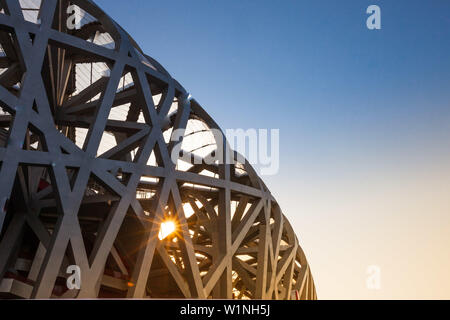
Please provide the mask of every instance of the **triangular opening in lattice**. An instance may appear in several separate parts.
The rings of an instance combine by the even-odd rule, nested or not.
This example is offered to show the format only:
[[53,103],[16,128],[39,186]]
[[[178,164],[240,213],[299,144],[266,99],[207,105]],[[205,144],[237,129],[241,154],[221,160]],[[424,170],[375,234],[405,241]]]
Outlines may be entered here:
[[86,187],[78,215],[78,217],[87,254],[90,255],[94,246],[101,228],[105,228],[109,227],[105,223],[110,215],[115,213],[116,205],[120,200],[120,196],[115,193],[112,188],[99,178],[92,174],[91,175]]
[[19,0],[20,7],[22,8],[22,13],[25,20],[26,21],[31,22],[36,24],[40,24],[40,16],[41,0]]
[[1,30],[0,33],[0,86],[4,87],[8,91],[14,95],[18,95],[21,89],[21,84],[24,73],[26,71],[24,66],[21,52],[18,50],[19,46],[16,37],[14,33]]
[[115,41],[114,37],[117,33],[114,26],[106,21],[109,21],[99,9],[97,13],[88,13],[86,7],[85,9],[81,3],[74,4],[67,1],[60,1],[54,16],[52,27],[60,32],[63,32],[103,47],[114,50],[116,41]]
[[44,134],[37,128],[30,123],[27,130],[24,143],[23,144],[23,150],[34,151],[42,151],[47,152],[48,150],[47,142],[46,142]]

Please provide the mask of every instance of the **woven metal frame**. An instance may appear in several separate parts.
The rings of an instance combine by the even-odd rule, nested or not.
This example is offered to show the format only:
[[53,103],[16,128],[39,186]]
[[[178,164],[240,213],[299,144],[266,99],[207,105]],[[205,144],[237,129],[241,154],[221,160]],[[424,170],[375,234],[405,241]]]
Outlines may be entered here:
[[[315,287],[307,261],[294,232],[271,193],[248,163],[210,164],[193,152],[198,164],[182,171],[170,158],[177,141],[168,141],[164,133],[187,128],[191,120],[202,123],[206,129],[220,129],[207,113],[159,63],[144,54],[126,32],[90,0],[35,0],[39,5],[36,21],[28,21],[22,2],[16,0],[0,0],[0,42],[3,54],[0,58],[0,105],[4,113],[0,117],[0,209],[0,297],[34,298],[159,297],[266,299],[293,299],[292,291],[302,299],[316,299]],[[76,88],[81,67],[101,63],[109,71],[97,79],[90,79],[83,89]],[[74,30],[68,30],[68,5],[75,5],[94,19]],[[81,289],[69,290],[65,287],[66,267],[77,264],[81,271]],[[176,231],[163,239],[159,236],[161,223],[169,219],[175,222]],[[105,133],[114,138],[114,145],[99,153]],[[120,108],[127,111],[124,119],[112,119],[111,111]],[[94,41],[101,33],[113,39],[109,46]],[[80,146],[76,145],[82,129],[86,133]],[[187,206],[193,211],[189,216],[186,211]]]

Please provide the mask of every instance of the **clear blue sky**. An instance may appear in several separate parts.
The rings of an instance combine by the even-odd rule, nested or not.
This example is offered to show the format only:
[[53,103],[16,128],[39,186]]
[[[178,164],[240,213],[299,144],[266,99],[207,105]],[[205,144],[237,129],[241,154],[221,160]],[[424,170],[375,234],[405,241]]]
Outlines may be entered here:
[[[281,128],[281,172],[276,176],[267,178],[267,183],[297,231],[314,273],[320,298],[450,298],[450,249],[450,0],[414,1],[410,0],[380,1],[221,0],[96,0],[98,4],[133,36],[145,52],[160,62],[203,106],[223,128]],[[383,271],[383,287],[378,293],[365,288],[365,268],[371,264],[380,265]],[[380,5],[382,12],[382,30],[371,31],[366,28],[366,8],[372,4]],[[424,268],[430,272],[424,279]]]

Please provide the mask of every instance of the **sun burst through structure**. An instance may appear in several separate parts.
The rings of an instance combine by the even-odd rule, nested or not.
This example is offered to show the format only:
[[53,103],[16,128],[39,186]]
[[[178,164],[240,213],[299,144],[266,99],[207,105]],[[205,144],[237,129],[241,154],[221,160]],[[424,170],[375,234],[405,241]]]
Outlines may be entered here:
[[[315,286],[307,260],[293,229],[277,202],[250,164],[233,154],[231,164],[205,161],[222,145],[211,131],[221,129],[195,99],[156,61],[144,53],[127,33],[90,0],[0,0],[0,209],[0,298],[160,298],[291,299],[316,299]],[[181,148],[196,164],[189,163],[180,158],[174,163],[171,156],[175,147],[172,137],[174,130],[183,132]],[[81,289],[69,290],[66,285],[67,267],[77,265],[81,271]]]
[[158,237],[161,240],[165,239],[171,235],[176,231],[176,224],[174,221],[170,220],[165,220],[167,221],[163,221],[160,225],[160,231]]

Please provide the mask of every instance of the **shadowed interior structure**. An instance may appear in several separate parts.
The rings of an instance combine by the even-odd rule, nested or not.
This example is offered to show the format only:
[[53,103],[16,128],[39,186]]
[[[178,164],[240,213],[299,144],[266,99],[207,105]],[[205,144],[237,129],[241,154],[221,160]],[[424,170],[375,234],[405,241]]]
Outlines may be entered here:
[[[212,133],[220,128],[198,103],[159,63],[144,53],[127,33],[90,0],[0,0],[0,298],[170,298],[281,299],[317,299],[316,291],[307,260],[293,230],[276,201],[249,163],[234,153],[228,156],[218,148],[228,145]],[[81,287],[72,291],[67,288],[67,268],[70,264],[80,266]],[[180,144],[184,157],[174,163],[173,156]],[[210,161],[218,154],[224,153],[224,161]],[[180,139],[174,139],[174,131],[183,133]],[[186,162],[186,156],[194,161]]]

